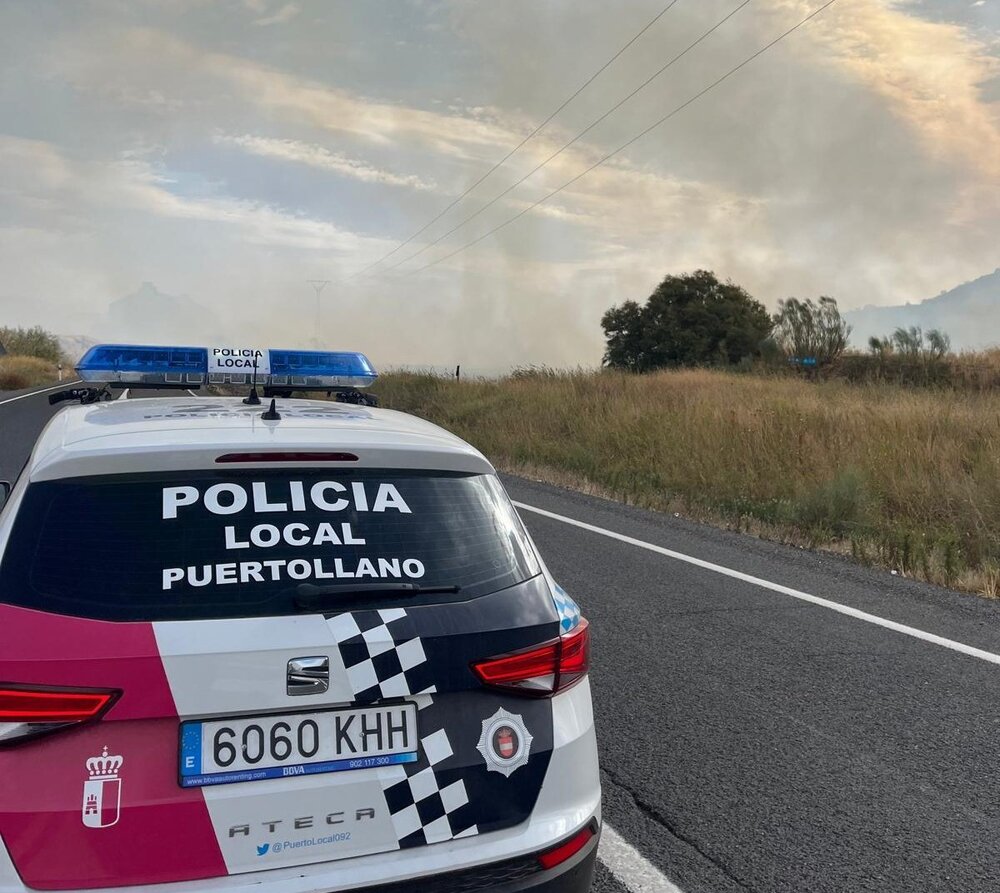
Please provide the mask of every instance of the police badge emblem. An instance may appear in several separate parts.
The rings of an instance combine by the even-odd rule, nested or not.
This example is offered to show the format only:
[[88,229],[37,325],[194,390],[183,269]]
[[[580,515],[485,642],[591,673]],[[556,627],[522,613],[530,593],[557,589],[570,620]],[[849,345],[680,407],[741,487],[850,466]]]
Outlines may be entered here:
[[500,707],[494,715],[482,721],[482,731],[477,748],[482,755],[489,770],[499,772],[508,777],[516,770],[528,762],[531,743],[533,738],[526,728],[521,716],[511,713]]
[[82,821],[85,826],[92,828],[104,828],[114,826],[119,820],[121,793],[121,781],[119,773],[124,757],[116,755],[109,755],[108,749],[105,745],[101,756],[87,759],[86,764],[89,777],[84,783],[82,811]]

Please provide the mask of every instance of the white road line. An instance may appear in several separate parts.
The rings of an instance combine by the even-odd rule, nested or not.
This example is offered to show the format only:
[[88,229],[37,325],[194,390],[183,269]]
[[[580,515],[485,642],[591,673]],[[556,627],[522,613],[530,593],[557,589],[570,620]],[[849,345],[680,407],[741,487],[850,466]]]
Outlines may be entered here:
[[119,400],[124,400],[128,398],[129,391],[128,387],[122,391],[116,399]]
[[1000,664],[1000,655],[949,639],[798,590],[637,539],[526,504],[514,501],[516,507],[680,561],[763,588],[801,600],[872,624],[994,664]]
[[196,393],[192,390],[190,389],[186,389],[189,394],[194,397],[199,397],[200,395]]
[[72,386],[81,382],[81,380],[74,380],[61,383],[50,387],[44,388],[13,397],[0,400],[0,406],[5,404],[40,394],[59,389],[72,387]]
[[634,893],[683,893],[680,889],[669,880],[634,847],[626,841],[608,824],[604,822],[598,850],[598,857],[615,878]]

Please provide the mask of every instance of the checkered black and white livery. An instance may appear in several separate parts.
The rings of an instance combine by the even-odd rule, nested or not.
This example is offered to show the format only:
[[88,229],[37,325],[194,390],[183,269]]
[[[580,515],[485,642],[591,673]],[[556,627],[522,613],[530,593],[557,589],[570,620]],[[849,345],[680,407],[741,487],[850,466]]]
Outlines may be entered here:
[[360,704],[388,698],[407,697],[417,704],[424,734],[421,738],[420,757],[418,762],[379,768],[379,778],[400,847],[418,846],[478,834],[478,828],[470,818],[469,795],[457,767],[449,766],[455,752],[446,730],[449,715],[433,698],[436,688],[420,637],[408,634],[407,611],[395,608],[336,615],[328,621],[341,654],[355,699]]

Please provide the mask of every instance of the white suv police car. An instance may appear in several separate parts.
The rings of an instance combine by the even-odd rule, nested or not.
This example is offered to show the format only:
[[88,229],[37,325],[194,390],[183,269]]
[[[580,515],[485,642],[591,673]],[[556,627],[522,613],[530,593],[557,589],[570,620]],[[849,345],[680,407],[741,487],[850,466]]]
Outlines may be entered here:
[[600,787],[588,678],[588,628],[578,609],[548,573],[488,461],[471,446],[430,423],[399,413],[353,403],[278,398],[274,409],[235,398],[190,396],[102,401],[103,387],[183,386],[254,377],[268,392],[365,386],[376,376],[363,355],[272,351],[254,355],[252,372],[224,365],[225,353],[201,348],[141,348],[107,344],[89,351],[78,370],[93,388],[75,393],[85,403],[58,411],[42,434],[0,518],[0,891],[102,889],[193,891],[587,891],[600,831]]

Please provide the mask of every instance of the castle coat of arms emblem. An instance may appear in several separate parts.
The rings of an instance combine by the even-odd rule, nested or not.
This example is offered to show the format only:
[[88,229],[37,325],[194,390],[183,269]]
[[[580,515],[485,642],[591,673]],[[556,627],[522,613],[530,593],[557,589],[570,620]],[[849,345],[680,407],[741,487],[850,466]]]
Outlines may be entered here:
[[92,757],[86,760],[88,777],[84,784],[82,808],[82,820],[84,825],[91,828],[105,828],[115,825],[119,819],[121,796],[121,779],[119,774],[124,758],[118,755],[109,755],[108,748],[104,747],[101,756]]

